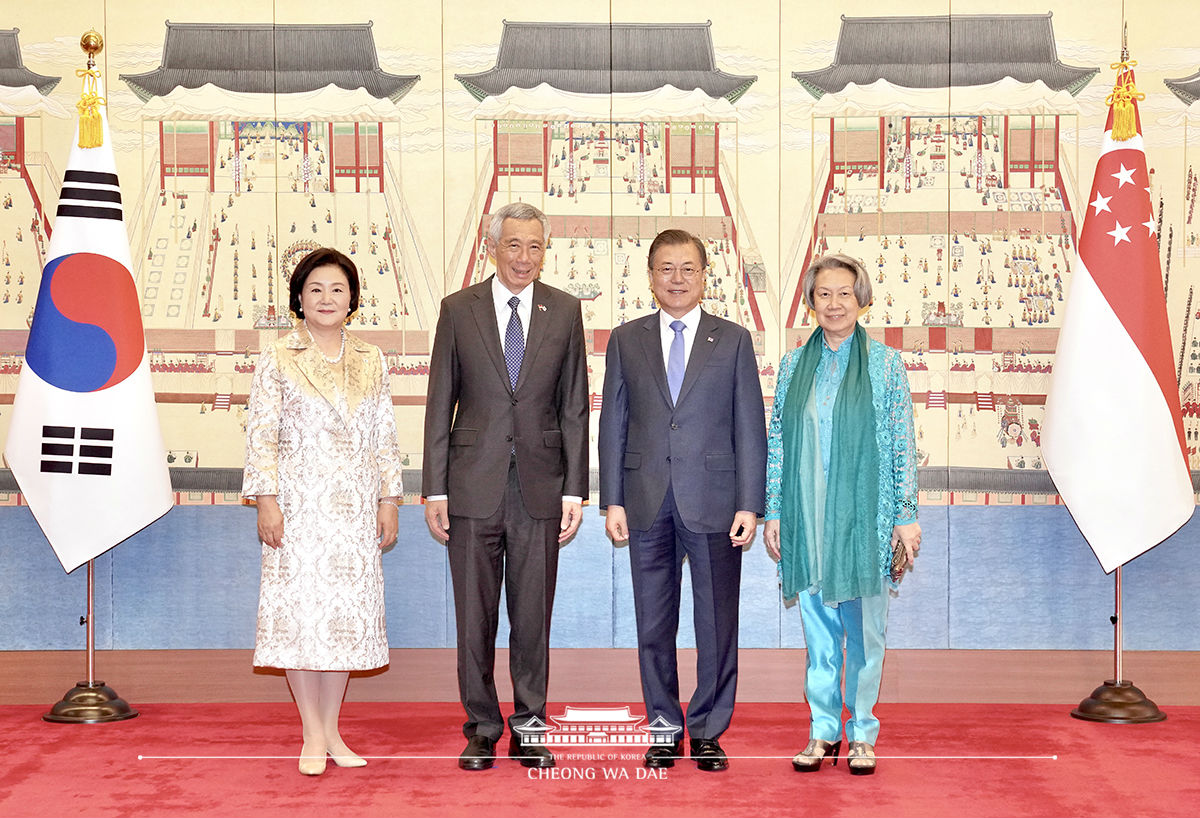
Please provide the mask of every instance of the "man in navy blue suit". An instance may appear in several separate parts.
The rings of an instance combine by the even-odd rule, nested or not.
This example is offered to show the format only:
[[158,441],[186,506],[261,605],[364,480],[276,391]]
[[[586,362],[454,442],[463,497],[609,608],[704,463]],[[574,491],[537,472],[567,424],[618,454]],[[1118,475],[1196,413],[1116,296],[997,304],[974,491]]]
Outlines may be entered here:
[[[606,530],[614,541],[629,541],[642,684],[648,722],[659,718],[682,728],[676,650],[683,558],[687,556],[691,572],[697,652],[697,686],[688,703],[686,724],[691,755],[701,770],[718,771],[729,765],[718,739],[730,724],[736,695],[738,611],[742,549],[751,542],[765,504],[766,439],[764,406],[751,337],[746,329],[701,310],[708,256],[703,241],[683,230],[665,230],[656,237],[649,250],[649,281],[661,311],[616,328],[608,340],[603,402],[599,428],[600,506],[607,509]],[[652,746],[644,756],[647,768],[671,767],[684,748],[678,743]]]

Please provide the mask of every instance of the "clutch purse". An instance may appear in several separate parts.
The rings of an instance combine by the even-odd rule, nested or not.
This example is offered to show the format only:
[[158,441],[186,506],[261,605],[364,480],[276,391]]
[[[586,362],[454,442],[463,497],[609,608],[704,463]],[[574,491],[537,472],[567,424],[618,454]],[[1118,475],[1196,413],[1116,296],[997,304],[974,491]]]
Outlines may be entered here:
[[908,561],[907,554],[905,549],[903,543],[898,540],[893,547],[890,569],[890,577],[893,582],[899,582],[902,578],[906,570]]

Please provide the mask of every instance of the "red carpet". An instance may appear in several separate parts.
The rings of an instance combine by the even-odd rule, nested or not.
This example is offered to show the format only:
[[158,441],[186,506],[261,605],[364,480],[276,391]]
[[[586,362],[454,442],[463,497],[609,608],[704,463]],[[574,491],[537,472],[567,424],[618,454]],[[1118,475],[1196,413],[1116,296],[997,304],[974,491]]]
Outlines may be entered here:
[[[354,749],[372,758],[366,769],[330,769],[316,779],[299,776],[294,755],[299,749],[299,723],[291,704],[138,704],[139,718],[106,725],[60,725],[41,722],[42,707],[9,707],[0,712],[6,767],[0,780],[0,816],[408,816],[705,815],[958,816],[1175,816],[1196,814],[1200,798],[1200,708],[1170,707],[1166,723],[1134,726],[1091,724],[1069,718],[1066,706],[881,705],[880,768],[874,777],[851,777],[842,765],[803,775],[792,772],[789,757],[805,745],[807,712],[803,705],[741,704],[722,743],[732,758],[728,772],[704,773],[681,761],[663,780],[647,780],[639,760],[592,761],[561,754],[554,778],[542,778],[505,758],[492,770],[467,774],[456,769],[461,712],[457,704],[347,703],[343,716],[343,734]],[[632,748],[612,751],[622,755],[640,753]]]

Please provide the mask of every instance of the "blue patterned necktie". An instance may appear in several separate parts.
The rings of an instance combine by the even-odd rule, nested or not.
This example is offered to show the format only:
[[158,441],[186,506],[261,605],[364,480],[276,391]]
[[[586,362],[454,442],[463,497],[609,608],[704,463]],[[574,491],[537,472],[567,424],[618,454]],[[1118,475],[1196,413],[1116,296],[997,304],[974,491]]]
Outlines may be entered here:
[[512,311],[511,316],[506,329],[504,353],[511,386],[515,389],[522,362],[525,342],[521,320],[517,310],[521,300],[515,296],[509,299],[508,304]]
[[669,325],[675,334],[669,349],[667,371],[667,380],[673,405],[677,402],[684,376],[685,365],[684,356],[684,343],[683,330],[687,327],[682,321],[676,320]]

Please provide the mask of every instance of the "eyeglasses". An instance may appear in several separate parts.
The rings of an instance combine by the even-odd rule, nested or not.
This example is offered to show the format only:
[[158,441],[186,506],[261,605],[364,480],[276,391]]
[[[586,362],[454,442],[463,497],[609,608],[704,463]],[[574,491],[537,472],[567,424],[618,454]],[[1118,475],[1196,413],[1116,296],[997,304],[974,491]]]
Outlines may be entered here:
[[663,265],[658,267],[652,268],[654,273],[663,278],[672,278],[677,270],[685,279],[693,279],[704,272],[703,268],[696,267],[691,265],[684,265],[678,268],[673,265]]

